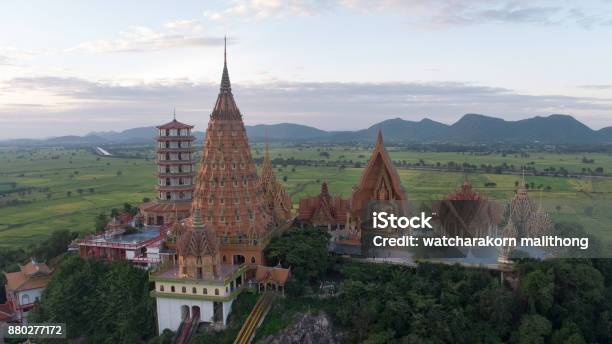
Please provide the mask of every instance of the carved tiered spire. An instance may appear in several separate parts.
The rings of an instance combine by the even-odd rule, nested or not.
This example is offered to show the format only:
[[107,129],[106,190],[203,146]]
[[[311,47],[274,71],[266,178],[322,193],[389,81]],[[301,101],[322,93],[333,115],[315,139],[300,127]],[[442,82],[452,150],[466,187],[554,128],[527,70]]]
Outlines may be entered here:
[[231,93],[231,86],[227,65],[227,40],[225,36],[224,39],[224,65],[221,82],[221,85],[220,89],[221,93]]
[[262,164],[260,182],[260,187],[263,193],[265,201],[269,211],[274,217],[275,221],[279,224],[289,219],[291,215],[291,209],[292,207],[291,200],[281,183],[278,181],[274,172],[270,157],[268,143],[265,147],[264,158]]
[[198,172],[195,195],[192,205],[192,209],[201,209],[201,220],[218,234],[231,237],[256,239],[266,233],[270,226],[272,220],[265,207],[264,199],[259,191],[259,182],[255,165],[252,159],[248,139],[242,117],[235,103],[231,90],[227,68],[225,61],[221,85],[221,89],[207,127],[200,168]]
[[221,80],[220,91],[214,108],[211,115],[211,119],[230,120],[241,120],[242,116],[238,107],[237,106],[232,93],[230,80],[227,65],[227,59],[226,44],[225,42],[224,55],[224,66]]

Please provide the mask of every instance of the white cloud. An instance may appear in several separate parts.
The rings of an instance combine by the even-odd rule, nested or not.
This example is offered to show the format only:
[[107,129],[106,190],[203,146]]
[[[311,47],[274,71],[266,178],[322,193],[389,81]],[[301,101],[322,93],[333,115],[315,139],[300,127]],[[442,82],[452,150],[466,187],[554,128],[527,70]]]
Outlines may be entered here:
[[[218,45],[223,44],[223,38],[212,37],[204,36],[199,34],[170,32],[162,32],[143,26],[134,26],[125,31],[121,31],[118,38],[113,40],[100,40],[81,43],[74,47],[64,50],[68,52],[105,53],[128,52],[140,52],[155,51],[173,48]],[[182,26],[186,27],[193,24],[180,21],[180,23],[172,22],[175,27]]]
[[204,16],[212,20],[220,20],[228,18],[240,18],[253,19],[280,18],[290,16],[308,16],[317,14],[329,8],[333,1],[328,0],[245,0],[235,2],[226,9],[219,11],[205,11]]
[[271,18],[281,18],[295,16],[307,16],[320,14],[332,8],[344,8],[367,15],[377,12],[382,12],[406,17],[408,22],[416,25],[433,27],[464,25],[475,25],[485,23],[506,23],[548,25],[570,23],[585,27],[590,27],[600,25],[612,25],[612,15],[601,11],[593,12],[588,6],[577,3],[566,4],[558,1],[529,0],[434,0],[430,1],[414,0],[293,0],[286,1],[275,0],[238,0],[231,3],[227,8],[217,11],[204,11],[204,16],[212,20],[218,20],[236,18],[257,20]]
[[174,20],[176,21],[165,22],[164,27],[171,29],[192,29],[197,27],[199,23],[195,20]]

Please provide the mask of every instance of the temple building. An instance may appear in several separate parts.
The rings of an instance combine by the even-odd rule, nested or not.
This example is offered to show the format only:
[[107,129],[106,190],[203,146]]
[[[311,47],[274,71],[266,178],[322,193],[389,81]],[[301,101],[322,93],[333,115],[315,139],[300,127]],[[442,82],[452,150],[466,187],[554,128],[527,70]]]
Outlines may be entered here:
[[406,197],[405,192],[401,184],[397,171],[384,146],[382,131],[379,130],[375,146],[367,165],[362,174],[359,185],[354,187],[349,203],[349,214],[347,224],[347,228],[346,243],[352,242],[356,244],[360,243],[362,227],[365,221],[363,215],[371,201],[405,201]]
[[174,215],[181,219],[189,217],[191,209],[191,203],[194,191],[195,162],[193,158],[193,143],[195,139],[191,132],[193,126],[182,123],[176,120],[176,115],[172,121],[157,127],[156,148],[156,184],[157,197],[154,201],[145,203],[139,206],[141,214],[144,218],[145,225],[162,225],[170,222],[170,218]]
[[496,234],[497,227],[501,219],[501,211],[497,204],[474,190],[466,175],[463,184],[456,190],[448,194],[441,202],[434,204],[433,212],[437,215],[435,218],[440,225],[435,228],[439,235],[469,237],[482,237]]
[[321,191],[319,195],[312,197],[307,197],[300,199],[298,213],[298,221],[301,226],[308,225],[325,228],[331,231],[344,229],[347,220],[348,206],[348,200],[344,199],[339,196],[332,196],[329,192],[327,183],[325,180],[321,186]]
[[220,90],[207,127],[192,207],[201,209],[202,221],[222,238],[221,254],[223,262],[239,264],[246,262],[254,265],[263,264],[263,251],[270,238],[270,233],[275,228],[273,216],[268,212],[268,206],[261,191],[256,167],[253,161],[247,136],[241,113],[234,99],[232,92],[227,65],[227,55],[225,54]]
[[233,301],[241,290],[245,280],[245,273],[248,268],[246,264],[236,265],[222,262],[220,252],[220,239],[213,230],[202,222],[199,207],[194,212],[192,222],[183,230],[175,244],[178,260],[177,264],[169,264],[167,268],[160,269],[152,274],[150,278],[155,284],[155,289],[152,295],[156,298],[158,326],[160,334],[165,329],[178,330],[183,322],[183,330],[189,331],[185,327],[198,326],[199,322],[214,323],[225,326]]
[[292,206],[291,199],[285,190],[282,184],[278,181],[274,172],[270,157],[268,145],[266,143],[264,157],[261,169],[261,174],[259,178],[260,187],[263,193],[264,201],[268,211],[272,216],[276,225],[278,226],[283,224],[292,218],[291,212]]
[[53,272],[46,264],[37,262],[33,259],[25,265],[20,267],[20,270],[16,272],[4,273],[6,281],[5,289],[6,293],[6,302],[0,305],[0,321],[22,322],[26,321],[29,311],[33,308],[36,301],[40,300],[43,291],[52,276]]
[[[180,332],[177,336],[184,339],[196,330],[201,322],[225,326],[233,301],[249,282],[280,291],[284,290],[284,284],[289,276],[289,269],[275,268],[272,278],[257,282],[256,276],[264,262],[264,249],[273,234],[278,232],[277,222],[285,221],[288,227],[291,205],[289,199],[271,171],[271,165],[264,168],[265,180],[260,181],[251,153],[242,117],[233,97],[227,66],[227,55],[225,55],[220,91],[208,124],[202,155],[191,206],[192,214],[187,220],[174,215],[168,229],[164,231],[165,240],[159,252],[162,263],[151,275],[151,280],[155,282],[155,290],[152,294],[157,303],[158,329],[160,333],[167,329]],[[271,203],[267,202],[266,196],[272,196]]]

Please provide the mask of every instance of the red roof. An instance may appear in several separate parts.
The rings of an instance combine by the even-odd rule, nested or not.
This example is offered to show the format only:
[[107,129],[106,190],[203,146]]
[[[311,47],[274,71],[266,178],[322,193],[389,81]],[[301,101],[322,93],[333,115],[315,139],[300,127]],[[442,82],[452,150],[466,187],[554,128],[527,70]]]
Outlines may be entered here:
[[277,284],[282,286],[286,283],[290,276],[290,270],[278,266],[276,267],[257,266],[256,275],[255,279],[261,283],[273,282]]
[[14,311],[12,307],[12,303],[8,302],[7,303],[1,304],[0,305],[0,322],[7,322],[13,319],[14,317]]
[[175,119],[172,121],[157,127],[159,129],[191,129],[194,127],[193,126],[180,122]]

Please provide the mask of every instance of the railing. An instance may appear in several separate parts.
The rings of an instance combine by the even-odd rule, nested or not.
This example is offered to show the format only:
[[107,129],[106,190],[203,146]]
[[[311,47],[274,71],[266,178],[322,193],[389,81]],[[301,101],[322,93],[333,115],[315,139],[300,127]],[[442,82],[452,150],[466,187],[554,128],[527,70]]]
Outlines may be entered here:
[[247,344],[251,343],[254,337],[256,330],[263,321],[268,312],[271,307],[273,299],[273,293],[266,293],[258,300],[253,309],[245,321],[236,338],[233,344]]

